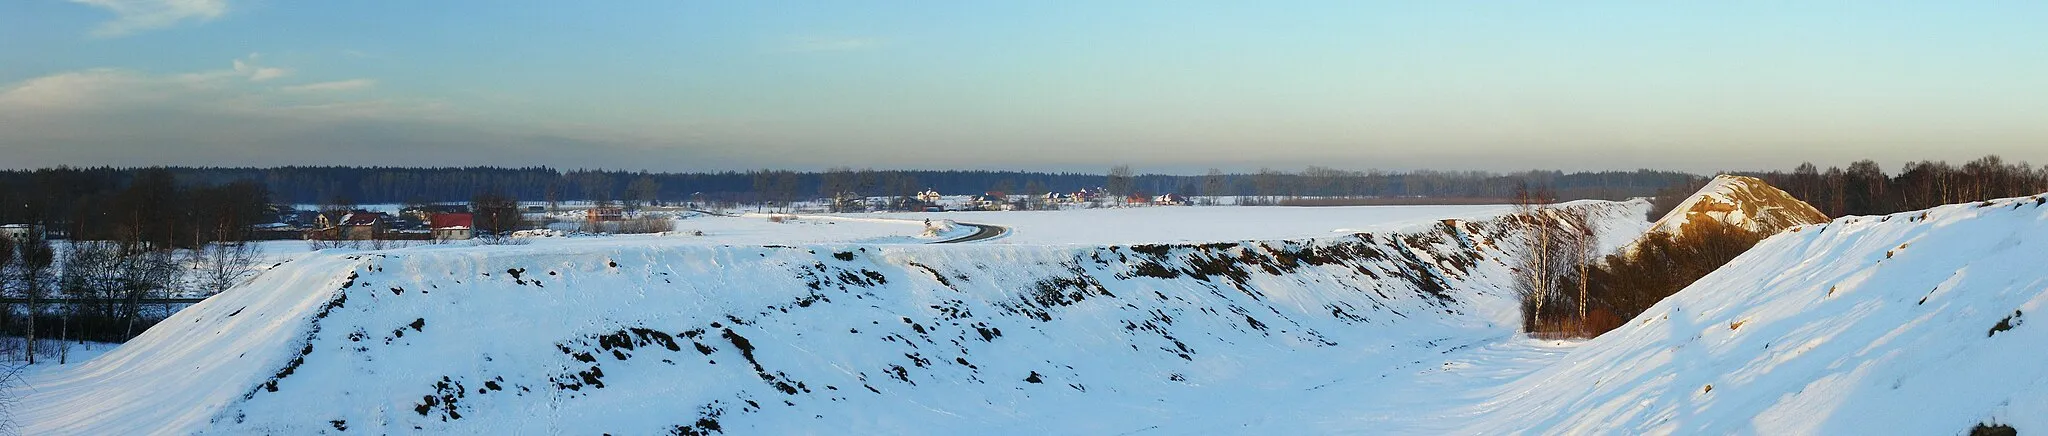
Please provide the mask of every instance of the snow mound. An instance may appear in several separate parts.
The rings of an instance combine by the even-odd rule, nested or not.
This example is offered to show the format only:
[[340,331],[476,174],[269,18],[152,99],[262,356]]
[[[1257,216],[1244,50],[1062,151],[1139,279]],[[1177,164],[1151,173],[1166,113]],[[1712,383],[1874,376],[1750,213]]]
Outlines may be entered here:
[[1650,231],[1680,235],[1690,226],[1709,225],[1729,225],[1768,235],[1795,226],[1826,222],[1828,218],[1812,206],[1757,178],[1732,175],[1720,175],[1655,222]]
[[[1486,220],[1446,222],[1409,231],[1285,241],[1113,246],[829,245],[744,247],[626,244],[417,247],[373,253],[329,251],[306,256],[184,311],[115,351],[72,369],[35,374],[15,416],[28,434],[576,433],[595,434],[973,433],[993,429],[1025,433],[1112,434],[1163,428],[1181,434],[1243,424],[1248,405],[1274,404],[1342,378],[1369,384],[1414,365],[1413,356],[1444,352],[1511,332],[1517,316],[1507,289],[1512,227]],[[1577,207],[1628,208],[1623,203],[1590,203]]]
[[2029,433],[2048,428],[2048,367],[2038,363],[2048,335],[2048,323],[2037,321],[2048,303],[2048,276],[2042,269],[2048,249],[2048,194],[1955,205],[1885,216],[1849,217],[1777,234],[1621,327],[1582,346],[1552,365],[1495,391],[1467,433],[1893,434],[1960,434],[1981,423],[2003,423]]

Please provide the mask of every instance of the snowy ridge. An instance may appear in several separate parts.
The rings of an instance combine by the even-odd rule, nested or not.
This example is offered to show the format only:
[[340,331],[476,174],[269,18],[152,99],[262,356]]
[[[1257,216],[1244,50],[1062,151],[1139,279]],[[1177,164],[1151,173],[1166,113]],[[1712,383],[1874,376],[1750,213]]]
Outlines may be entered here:
[[[1492,220],[1445,223],[1409,231],[1290,241],[1117,246],[839,245],[749,247],[586,245],[411,248],[377,253],[322,252],[284,265],[248,284],[195,306],[117,350],[74,369],[37,375],[19,418],[31,434],[538,432],[645,434],[837,432],[945,434],[1000,428],[1015,432],[1118,433],[1154,429],[1183,433],[1246,425],[1262,413],[1234,408],[1289,398],[1335,383],[1375,383],[1414,365],[1413,355],[1450,351],[1512,333],[1516,322],[1507,284],[1508,229]],[[1639,216],[1642,204],[1593,202],[1603,217]]]
[[1810,205],[1797,199],[1759,179],[1745,176],[1719,175],[1660,219],[1651,227],[1651,231],[1679,235],[1689,226],[1716,223],[1739,227],[1753,232],[1772,233],[1794,226],[1826,222],[1828,218]]
[[1483,396],[1493,398],[1464,431],[1493,434],[1521,431],[1563,434],[1596,432],[1713,434],[1962,434],[1978,423],[2004,423],[2029,433],[2048,426],[2048,367],[2038,364],[2048,333],[2035,319],[2048,302],[2048,276],[2041,268],[2048,255],[2048,194],[1955,205],[1885,216],[1849,217],[1779,233],[1613,332],[1593,340],[1547,367]]
[[310,327],[305,321],[329,303],[330,291],[348,281],[347,272],[364,264],[362,257],[315,254],[278,266],[233,291],[233,298],[199,304],[181,311],[124,345],[74,368],[25,380],[20,394],[36,401],[20,403],[14,414],[24,434],[90,434],[189,433],[213,418],[219,406],[242,396],[275,371],[288,365],[290,357],[284,350],[303,343]]

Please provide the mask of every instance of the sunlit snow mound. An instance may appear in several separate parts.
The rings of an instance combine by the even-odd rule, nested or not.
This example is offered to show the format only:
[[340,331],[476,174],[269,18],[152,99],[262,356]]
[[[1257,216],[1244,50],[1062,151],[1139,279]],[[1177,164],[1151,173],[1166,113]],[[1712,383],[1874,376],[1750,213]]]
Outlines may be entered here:
[[[888,246],[716,247],[669,245],[420,247],[382,252],[322,252],[282,265],[247,284],[187,309],[113,352],[76,368],[33,376],[15,415],[27,434],[569,433],[588,434],[976,433],[1118,434],[1166,426],[1172,432],[1203,432],[1246,409],[1315,389],[1337,377],[1370,384],[1420,363],[1409,358],[1513,335],[1515,308],[1507,290],[1513,231],[1494,221],[1448,221],[1433,227],[1314,240],[1123,246]],[[1581,203],[1622,228],[1641,203]]]
[[1757,178],[1732,175],[1719,175],[1654,223],[1651,231],[1676,235],[1684,233],[1688,227],[1704,225],[1724,225],[1737,227],[1768,235],[1790,227],[1826,222],[1828,218],[1812,206]]
[[2048,430],[2048,367],[2041,360],[2048,350],[2048,322],[2041,321],[2048,296],[2048,195],[1953,205],[1886,216],[1852,217],[1779,233],[1625,325],[1573,351],[1559,362],[1494,392],[1467,430],[1485,435],[1528,430],[1543,433],[1818,434],[1963,434],[1979,424],[2011,425],[2023,434]]

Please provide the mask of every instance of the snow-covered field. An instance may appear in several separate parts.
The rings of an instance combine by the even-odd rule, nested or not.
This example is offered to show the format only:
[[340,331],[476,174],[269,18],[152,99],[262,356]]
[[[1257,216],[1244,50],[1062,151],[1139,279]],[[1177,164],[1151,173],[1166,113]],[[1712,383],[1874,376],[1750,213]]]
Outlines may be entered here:
[[[32,374],[15,417],[26,434],[256,433],[901,434],[1471,434],[1540,433],[1958,434],[1981,422],[2048,429],[2048,369],[2035,364],[2048,333],[2027,320],[2048,300],[2048,198],[2029,197],[1878,217],[1853,217],[1777,235],[1613,333],[1591,341],[1536,341],[1519,336],[1509,268],[1522,248],[1494,209],[1405,213],[1302,208],[1354,217],[1263,217],[1225,208],[1150,208],[1049,218],[1022,212],[934,215],[1014,227],[999,243],[947,245],[802,242],[768,246],[667,243],[664,237],[569,238],[518,246],[427,246],[380,252],[310,253],[175,316],[143,336],[84,365]],[[1583,202],[1614,248],[1648,227],[1643,203]],[[1121,245],[1182,240],[1170,226],[1257,241]],[[1028,237],[1057,228],[1072,236]]]
[[1374,232],[1428,225],[1444,219],[1487,219],[1509,212],[1510,207],[1503,205],[1466,206],[1264,207],[1260,206],[1196,207],[1181,206],[1080,209],[1053,211],[994,211],[858,214],[850,216],[877,216],[920,220],[926,218],[1005,226],[1014,230],[1014,234],[990,242],[1005,244],[1120,244],[1260,240],[1334,236],[1359,232]]

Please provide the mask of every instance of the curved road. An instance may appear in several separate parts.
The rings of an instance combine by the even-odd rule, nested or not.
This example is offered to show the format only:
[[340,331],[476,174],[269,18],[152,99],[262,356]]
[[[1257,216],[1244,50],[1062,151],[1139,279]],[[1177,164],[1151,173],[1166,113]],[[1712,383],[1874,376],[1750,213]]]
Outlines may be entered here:
[[977,230],[974,234],[954,239],[932,242],[936,244],[966,243],[985,240],[997,237],[1006,233],[1010,230],[1005,227],[993,225],[958,222],[956,220],[955,224],[973,227]]
[[[976,228],[976,233],[963,237],[947,240],[930,242],[934,244],[968,243],[991,239],[1009,232],[1008,228],[1003,226],[958,222],[954,224]],[[700,209],[688,209],[691,211],[712,216],[735,217],[735,215]]]

